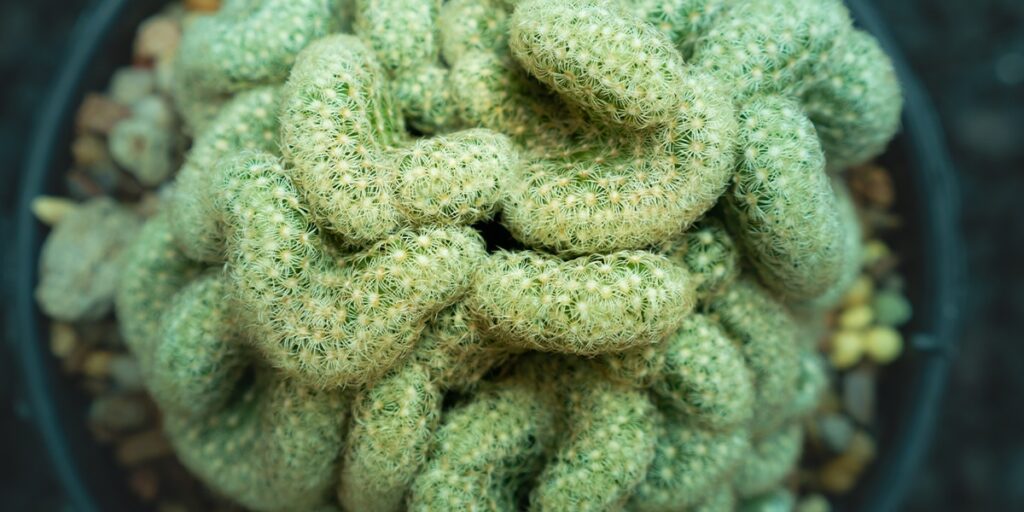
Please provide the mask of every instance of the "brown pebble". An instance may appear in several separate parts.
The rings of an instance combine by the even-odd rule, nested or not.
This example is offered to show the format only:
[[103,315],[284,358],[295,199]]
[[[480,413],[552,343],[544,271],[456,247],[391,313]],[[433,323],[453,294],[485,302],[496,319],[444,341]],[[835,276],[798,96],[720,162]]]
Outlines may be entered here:
[[847,181],[854,196],[873,206],[885,209],[891,208],[895,198],[894,186],[890,174],[885,168],[869,164],[851,169]]
[[858,474],[852,471],[845,459],[840,457],[830,462],[823,467],[819,475],[819,481],[822,488],[827,491],[834,494],[844,494],[849,492],[856,485]]
[[876,452],[875,442],[868,434],[862,431],[857,431],[854,435],[846,452],[827,463],[822,469],[820,475],[820,482],[823,488],[831,493],[843,494],[847,493],[855,486],[864,470],[874,459]]
[[62,369],[69,374],[76,374],[81,373],[82,367],[91,350],[86,344],[81,342],[81,337],[79,336],[79,342],[68,355],[62,359]]
[[110,359],[109,370],[110,376],[118,388],[123,391],[142,391],[144,388],[144,383],[140,368],[136,359],[129,354],[117,354]]
[[72,326],[66,323],[59,322],[55,322],[51,324],[50,343],[50,348],[53,355],[59,358],[64,359],[72,354],[79,344],[77,334]]
[[855,421],[865,425],[871,424],[874,418],[876,391],[876,375],[873,369],[862,367],[849,372],[843,376],[842,389],[842,397],[844,409]]
[[109,380],[105,378],[101,379],[95,378],[84,378],[81,382],[82,387],[91,397],[97,397],[105,395],[110,392],[111,388]]
[[110,365],[114,354],[107,351],[98,350],[90,353],[83,362],[82,371],[87,377],[96,378],[104,378],[109,376],[110,372]]
[[153,429],[128,437],[119,444],[116,451],[116,457],[119,463],[126,466],[134,466],[147,461],[157,459],[174,453],[172,448],[160,429]]
[[88,132],[106,136],[117,123],[131,116],[131,109],[103,95],[95,93],[88,93],[77,111],[76,126],[79,132]]
[[105,430],[115,432],[126,432],[136,430],[146,425],[151,416],[144,396],[135,394],[106,394],[97,398],[90,406],[89,417],[90,425],[96,430]]
[[81,168],[90,168],[97,165],[107,164],[111,161],[110,156],[107,150],[107,144],[102,137],[89,133],[85,133],[76,137],[72,144],[72,154],[75,165]]
[[155,499],[159,491],[160,483],[160,477],[157,472],[150,468],[143,468],[133,470],[130,476],[129,484],[134,493],[142,500],[147,502]]
[[220,9],[221,0],[184,0],[186,10],[196,12],[213,12]]
[[88,173],[83,170],[72,170],[66,174],[67,184],[70,194],[77,199],[88,199],[104,195],[104,190]]
[[179,22],[168,16],[156,16],[142,22],[136,34],[133,55],[136,62],[147,63],[171,58],[175,54],[181,38],[181,28]]

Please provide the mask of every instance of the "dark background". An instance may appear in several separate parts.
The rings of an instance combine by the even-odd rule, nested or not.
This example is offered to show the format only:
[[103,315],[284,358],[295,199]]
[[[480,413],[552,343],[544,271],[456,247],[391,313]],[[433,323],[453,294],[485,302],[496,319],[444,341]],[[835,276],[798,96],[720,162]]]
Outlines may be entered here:
[[[959,174],[963,216],[961,225],[967,244],[969,283],[965,329],[931,453],[918,474],[904,509],[911,511],[961,510],[1024,511],[1024,264],[1024,82],[1024,0],[875,0],[894,35],[937,106]],[[3,209],[0,232],[9,233],[8,217],[14,206],[19,168],[30,127],[64,50],[71,27],[90,0],[0,0],[0,205]],[[8,346],[0,347],[0,509],[15,511],[68,510],[21,398],[21,384]],[[3,239],[0,249],[11,242]]]

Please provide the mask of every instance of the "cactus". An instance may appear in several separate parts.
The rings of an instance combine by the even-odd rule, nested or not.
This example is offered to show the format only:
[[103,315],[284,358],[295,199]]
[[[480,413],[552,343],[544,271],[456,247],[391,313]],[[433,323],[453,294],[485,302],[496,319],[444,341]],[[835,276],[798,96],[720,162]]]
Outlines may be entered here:
[[746,500],[739,506],[740,512],[785,512],[793,510],[796,504],[796,498],[790,490],[784,487],[776,489],[757,497]]
[[280,98],[279,87],[258,87],[239,94],[224,106],[204,132],[196,138],[176,181],[169,208],[174,212],[171,218],[171,228],[180,247],[191,259],[207,262],[225,261],[226,256],[224,252],[223,200],[214,186],[219,178],[220,160],[245,150],[277,151],[278,118],[276,114]]
[[712,429],[729,429],[749,421],[753,413],[753,381],[740,350],[718,325],[705,315],[695,313],[686,318],[680,330],[664,341],[656,345],[605,356],[605,365],[613,379],[649,388],[660,397],[663,406],[669,406],[687,414],[691,422]]
[[705,302],[729,286],[740,275],[740,253],[733,239],[720,221],[712,217],[708,217],[695,224],[692,229],[671,243],[667,250],[670,259],[681,264],[688,269],[696,282],[698,298]]
[[388,511],[400,510],[405,495],[422,466],[441,413],[441,395],[449,389],[467,390],[477,385],[483,374],[510,356],[510,349],[481,339],[470,322],[464,304],[459,303],[438,314],[422,336],[415,349],[402,366],[381,379],[357,397],[353,409],[353,426],[348,438],[339,487],[339,500],[347,510]]
[[576,137],[591,141],[559,152],[547,151],[527,160],[505,198],[503,222],[516,237],[531,246],[537,246],[567,255],[580,255],[649,247],[679,234],[711,208],[728,185],[732,164],[736,124],[728,100],[714,81],[704,74],[688,74],[680,79],[681,98],[671,110],[673,115],[655,128],[639,131],[628,131],[609,136],[592,127]]
[[828,310],[838,306],[842,298],[849,290],[860,274],[863,248],[862,239],[863,235],[858,214],[849,190],[842,180],[833,177],[831,182],[832,188],[836,195],[839,230],[842,235],[841,257],[842,261],[839,270],[839,276],[828,288],[825,292],[811,300],[794,304],[795,309],[800,312],[809,312],[813,313]]
[[346,510],[373,511],[400,511],[405,494],[426,458],[429,443],[441,411],[441,392],[424,366],[412,361],[380,380],[357,399],[353,407],[353,424],[343,462],[339,488],[339,500]]
[[518,487],[539,470],[553,440],[559,406],[549,371],[557,369],[548,364],[537,363],[529,367],[519,366],[517,371],[503,380],[482,387],[469,402],[450,412],[437,432],[427,464],[415,479],[409,498],[409,510],[413,512],[441,510],[514,510],[516,506]]
[[411,350],[424,321],[467,290],[471,276],[465,272],[483,258],[483,246],[478,234],[467,228],[427,228],[417,231],[404,230],[388,237],[364,251],[335,257],[317,226],[306,216],[300,199],[277,158],[265,153],[242,153],[226,163],[224,190],[228,190],[229,263],[240,308],[251,313],[254,321],[248,327],[256,339],[257,346],[273,366],[313,384],[325,386],[363,384],[377,378]]
[[35,296],[42,310],[51,317],[66,321],[97,319],[109,312],[114,302],[123,253],[140,230],[141,222],[137,215],[107,198],[98,198],[77,206],[63,216],[43,245],[40,258],[40,281],[35,291]]
[[839,220],[837,202],[824,169],[825,160],[813,127],[796,102],[779,97],[771,96],[752,100],[740,115],[740,137],[748,143],[742,149],[743,156],[735,178],[735,186],[725,197],[727,219],[764,282],[784,297],[801,300],[818,297],[839,280],[843,260],[844,236]]
[[[567,0],[233,0],[187,27],[176,65],[172,95],[195,140],[165,202],[136,235],[132,229],[111,229],[87,266],[121,269],[115,303],[123,334],[164,417],[164,428],[184,464],[216,491],[254,510],[511,510],[720,510],[771,505],[800,452],[802,418],[815,409],[825,382],[823,365],[788,309],[815,316],[847,287],[860,245],[855,211],[834,173],[879,153],[898,126],[899,88],[876,42],[854,29],[839,0]],[[73,317],[101,314],[111,292],[97,289]],[[55,288],[45,259],[41,290]],[[62,245],[67,217],[47,245]]]
[[711,303],[711,309],[719,318],[726,331],[738,341],[748,367],[751,371],[755,384],[755,405],[754,418],[755,434],[772,429],[787,419],[788,410],[797,394],[800,362],[797,341],[800,335],[799,328],[786,310],[755,282],[741,279]]
[[673,411],[664,411],[658,429],[658,438],[654,460],[646,476],[629,502],[629,509],[639,512],[648,512],[678,510],[698,504],[722,492],[720,487],[728,481],[732,472],[750,453],[750,434],[744,428],[721,432],[705,430],[688,424],[684,416]]
[[637,16],[646,20],[670,39],[686,61],[691,60],[696,44],[734,0],[623,0],[624,4]]
[[149,374],[149,390],[164,412],[196,417],[217,410],[226,404],[248,364],[244,346],[238,339],[236,321],[226,304],[228,285],[223,272],[207,273],[185,286],[173,299],[161,321],[161,329],[164,334],[154,352],[154,362]]
[[468,53],[476,51],[484,52],[501,51],[507,48],[508,14],[499,3],[500,0],[448,0],[442,7],[438,19],[441,53],[446,62],[455,63]]
[[327,34],[335,28],[333,15],[338,0],[228,0],[218,12],[195,20],[183,34],[176,62],[173,92],[180,111],[194,133],[200,133],[213,118],[226,97],[252,87],[279,83],[285,79],[298,52],[311,42]]
[[902,103],[900,90],[891,61],[887,58],[875,39],[862,31],[853,30],[847,33],[836,43],[833,52],[822,66],[819,82],[809,88],[803,95],[802,102],[820,137],[829,168],[837,170],[868,161],[882,152],[894,133],[898,130]]
[[455,107],[447,87],[448,69],[440,64],[439,30],[437,21],[442,2],[438,0],[357,0],[354,31],[374,50],[381,64],[395,83],[395,101],[411,126],[425,133],[433,133],[446,130],[456,124]]
[[157,216],[147,221],[131,245],[126,251],[120,279],[117,285],[115,304],[121,332],[129,349],[137,356],[144,374],[151,374],[159,343],[163,318],[177,293],[203,271],[202,265],[188,259],[177,246],[172,236],[166,212],[160,212]]
[[799,425],[791,424],[754,442],[751,450],[741,461],[733,478],[733,487],[741,498],[749,498],[768,492],[781,483],[793,467],[801,452],[803,437],[803,431]]
[[495,252],[479,270],[478,281],[468,299],[468,306],[485,336],[498,339],[509,345],[530,349],[587,355],[625,350],[630,347],[648,345],[671,333],[694,307],[694,296],[687,272],[661,256],[639,251],[625,251],[604,256],[582,257],[564,262],[537,252]]
[[735,97],[742,103],[749,98],[760,95],[798,93],[808,85],[808,77],[813,76],[816,67],[836,45],[836,33],[852,30],[848,13],[840,0],[753,0],[732,3],[698,40],[694,54],[695,63],[731,85]]
[[382,69],[364,44],[352,36],[339,35],[318,40],[301,54],[286,85],[281,117],[283,153],[295,166],[295,185],[305,194],[315,221],[356,244],[369,244],[405,227],[469,224],[489,216],[496,207],[500,183],[518,158],[504,136],[485,130],[471,130],[406,144],[402,123]]
[[529,73],[550,87],[564,99],[603,121],[636,129],[651,127],[668,121],[685,99],[686,84],[682,57],[662,33],[615,2],[599,0],[570,0],[562,2],[528,0],[517,5],[510,23],[509,47],[512,53]]
[[538,477],[538,484],[531,496],[531,508],[537,510],[587,510],[600,511],[621,508],[645,475],[653,460],[656,440],[655,433],[654,406],[642,391],[607,381],[592,365],[582,365],[569,375],[563,393],[567,395],[565,407],[569,431],[552,458]]
[[139,359],[144,378],[164,414],[164,427],[181,460],[211,487],[256,511],[311,510],[325,502],[343,426],[344,397],[336,392],[310,390],[281,379],[279,373],[259,367],[251,383],[243,377],[250,364],[233,332],[224,309],[225,277],[220,274],[207,274],[195,280],[203,267],[185,258],[174,242],[164,213],[147,222],[129,250],[117,296],[118,315],[127,344]]
[[172,414],[165,417],[164,428],[182,463],[216,491],[255,511],[314,511],[330,503],[332,485],[335,481],[337,460],[344,438],[343,428],[348,402],[347,398],[337,390],[318,390],[305,387],[275,371],[263,368],[256,370],[252,383],[241,382],[234,400],[218,411],[201,418]]

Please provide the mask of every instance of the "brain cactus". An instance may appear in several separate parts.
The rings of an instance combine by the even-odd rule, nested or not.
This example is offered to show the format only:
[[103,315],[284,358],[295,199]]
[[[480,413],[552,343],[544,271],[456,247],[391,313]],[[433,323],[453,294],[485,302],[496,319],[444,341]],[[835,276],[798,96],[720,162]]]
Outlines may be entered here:
[[[77,215],[118,237],[79,241],[76,225],[59,226],[48,247],[39,299],[58,315],[101,315],[114,291],[77,279],[121,251],[116,306],[121,329],[164,416],[164,428],[184,464],[219,493],[258,511],[351,510],[730,510],[792,500],[782,484],[801,452],[801,418],[814,409],[826,378],[798,320],[834,301],[851,281],[860,243],[855,214],[836,175],[878,154],[898,128],[901,97],[891,66],[873,39],[855,30],[839,0],[521,0],[234,0],[187,27],[178,57],[173,94],[194,142],[159,212],[137,230],[138,220],[105,203]],[[56,280],[86,288],[88,301],[66,305],[52,292]],[[67,243],[89,247],[86,260],[62,261]]]

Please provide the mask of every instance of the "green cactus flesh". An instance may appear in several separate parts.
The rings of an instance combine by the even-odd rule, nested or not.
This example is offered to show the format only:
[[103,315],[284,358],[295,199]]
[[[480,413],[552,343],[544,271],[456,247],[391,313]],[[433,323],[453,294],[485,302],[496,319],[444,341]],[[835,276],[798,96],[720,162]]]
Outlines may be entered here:
[[[162,415],[167,436],[185,466],[217,493],[256,511],[536,510],[671,511],[772,510],[792,503],[781,487],[801,454],[803,420],[816,409],[828,378],[821,357],[808,342],[809,325],[842,296],[859,269],[860,237],[857,213],[837,173],[879,154],[898,128],[902,100],[891,64],[872,37],[854,29],[840,0],[227,0],[220,11],[187,22],[169,87],[193,144],[156,214],[147,221],[105,199],[80,207],[58,224],[44,248],[38,297],[46,312],[70,322],[95,318],[113,301],[122,334]],[[121,163],[147,186],[160,186],[173,153],[132,147],[131,139],[150,136],[141,108],[112,143]]]
[[659,426],[654,460],[645,478],[637,488],[629,503],[629,509],[639,512],[671,511],[696,505],[720,492],[720,486],[728,480],[750,451],[749,433],[743,429],[719,432],[706,430],[688,424],[684,416],[671,412],[666,412]]
[[656,439],[654,406],[642,391],[608,381],[596,369],[584,364],[568,380],[566,412],[569,431],[555,454],[538,477],[538,484],[531,496],[531,509],[554,511],[568,510],[601,511],[621,508],[635,488],[644,477],[654,457]]
[[751,102],[740,115],[741,160],[733,189],[725,195],[726,217],[763,281],[778,294],[795,299],[811,299],[823,294],[839,280],[843,262],[844,235],[840,225],[836,196],[824,171],[824,157],[813,127],[796,102],[778,97],[764,97]]
[[227,245],[231,254],[228,264],[236,287],[236,301],[254,317],[250,326],[258,346],[272,365],[303,380],[320,385],[348,385],[366,383],[379,376],[410,351],[427,318],[468,290],[471,275],[464,273],[484,257],[480,236],[468,228],[426,228],[418,231],[400,230],[362,252],[335,257],[327,248],[323,235],[305,214],[298,192],[293,188],[277,158],[267,154],[244,153],[231,162],[230,181],[228,224],[232,226]]
[[492,253],[480,269],[477,283],[468,299],[469,307],[486,336],[496,338],[507,344],[530,349],[587,355],[624,350],[631,347],[651,344],[672,332],[693,308],[695,300],[688,273],[661,256],[641,251],[627,251],[564,261],[536,252],[521,251]]
[[711,303],[711,309],[719,318],[726,331],[739,342],[746,363],[751,372],[755,383],[754,418],[755,433],[772,428],[785,420],[792,403],[798,392],[800,360],[798,348],[799,328],[786,310],[755,282],[740,280]]
[[320,39],[301,54],[285,87],[282,115],[282,145],[286,157],[294,164],[294,181],[307,200],[315,221],[354,243],[367,245],[405,227],[469,224],[489,216],[496,207],[500,185],[518,161],[507,137],[487,130],[475,129],[408,143],[387,79],[372,53],[356,37],[341,35]]

